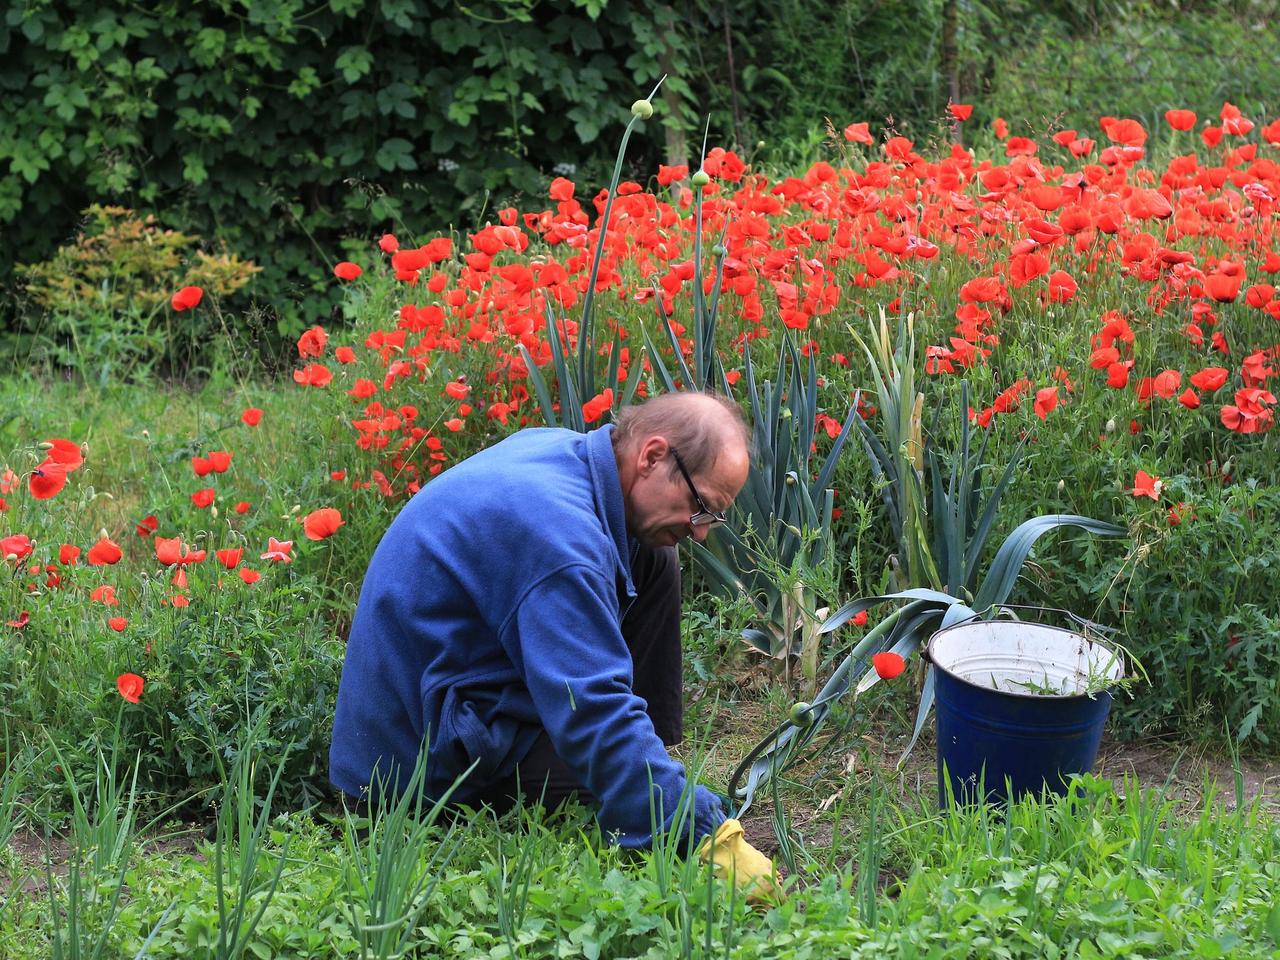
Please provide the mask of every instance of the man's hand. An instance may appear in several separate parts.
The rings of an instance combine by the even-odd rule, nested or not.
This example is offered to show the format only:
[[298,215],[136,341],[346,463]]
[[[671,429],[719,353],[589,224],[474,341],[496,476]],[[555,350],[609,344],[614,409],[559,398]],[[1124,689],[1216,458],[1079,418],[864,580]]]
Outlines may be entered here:
[[715,833],[704,840],[698,851],[700,861],[712,864],[716,875],[733,882],[738,891],[744,893],[748,902],[758,905],[770,905],[784,898],[777,880],[773,861],[746,841],[742,826],[737,819],[727,819],[718,828]]

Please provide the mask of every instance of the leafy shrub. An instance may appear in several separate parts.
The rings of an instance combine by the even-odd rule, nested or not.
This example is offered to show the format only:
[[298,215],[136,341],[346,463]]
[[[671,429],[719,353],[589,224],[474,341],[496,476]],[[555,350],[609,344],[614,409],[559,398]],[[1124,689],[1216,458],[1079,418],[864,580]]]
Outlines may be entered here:
[[[1091,554],[1077,556],[1075,569],[1083,571],[1079,582],[1072,577],[1052,591],[1065,602],[1077,602],[1076,585],[1107,595],[1108,616],[1126,628],[1126,644],[1158,683],[1138,688],[1134,698],[1117,698],[1114,710],[1122,730],[1133,735],[1170,729],[1197,730],[1210,738],[1228,731],[1235,738],[1271,745],[1280,731],[1280,617],[1276,616],[1274,599],[1280,589],[1280,489],[1247,483],[1233,483],[1223,486],[1207,485],[1187,504],[1172,508],[1177,525],[1171,524],[1168,506],[1133,522],[1142,546],[1125,558]],[[1179,483],[1184,495],[1190,485]]]
[[103,381],[113,377],[145,376],[155,368],[184,372],[203,352],[214,328],[207,309],[176,317],[170,306],[170,295],[180,287],[198,286],[208,295],[227,296],[244,287],[261,268],[230,253],[211,254],[198,247],[200,238],[161,228],[153,215],[139,215],[125,208],[93,204],[84,212],[85,224],[73,243],[61,247],[48,261],[17,267],[27,305],[25,321],[33,336],[29,352]]

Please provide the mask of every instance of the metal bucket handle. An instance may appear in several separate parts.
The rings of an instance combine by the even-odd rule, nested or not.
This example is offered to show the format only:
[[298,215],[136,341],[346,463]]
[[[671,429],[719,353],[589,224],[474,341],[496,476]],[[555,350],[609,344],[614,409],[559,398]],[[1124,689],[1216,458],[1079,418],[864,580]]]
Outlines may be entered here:
[[[976,621],[992,610],[1014,609],[1018,610],[1033,611],[1043,614],[1053,613],[1062,615],[1084,631],[1082,635],[1087,638],[1089,630],[1105,638],[1118,632],[1115,628],[1106,627],[1065,609],[1024,604],[998,603],[987,607],[948,625],[947,629]],[[929,651],[929,644],[925,643],[918,651],[919,656],[927,662],[932,663]]]

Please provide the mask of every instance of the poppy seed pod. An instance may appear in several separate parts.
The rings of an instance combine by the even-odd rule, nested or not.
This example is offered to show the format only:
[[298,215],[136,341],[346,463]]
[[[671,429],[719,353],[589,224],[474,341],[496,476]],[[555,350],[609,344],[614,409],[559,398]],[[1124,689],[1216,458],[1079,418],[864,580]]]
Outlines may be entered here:
[[706,186],[710,181],[710,175],[704,169],[700,169],[691,176],[690,181],[694,187],[699,188]]
[[641,99],[634,102],[631,107],[631,111],[632,115],[640,119],[645,120],[649,119],[653,115],[654,109],[652,103],[647,99]]

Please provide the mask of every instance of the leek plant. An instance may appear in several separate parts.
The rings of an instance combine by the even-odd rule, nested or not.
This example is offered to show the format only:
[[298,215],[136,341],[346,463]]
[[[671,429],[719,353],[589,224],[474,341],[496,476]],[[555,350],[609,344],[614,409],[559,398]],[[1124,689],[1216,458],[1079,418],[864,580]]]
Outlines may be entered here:
[[[1025,451],[1026,439],[1019,443],[989,490],[983,491],[990,431],[975,444],[968,416],[968,386],[961,382],[958,447],[948,459],[927,438],[922,426],[923,395],[916,391],[912,317],[908,316],[895,345],[882,309],[878,325],[871,324],[868,344],[851,328],[850,332],[868,358],[879,406],[879,432],[858,417],[854,421],[881,493],[897,548],[894,592],[847,602],[819,626],[819,634],[830,634],[864,611],[885,602],[896,605],[851,650],[811,704],[802,704],[744,759],[731,778],[729,795],[742,811],[751,803],[757,789],[794,764],[816,737],[837,699],[850,690],[857,675],[856,698],[880,679],[868,665],[874,653],[889,651],[910,658],[936,631],[965,620],[1011,615],[1006,603],[1034,544],[1045,534],[1068,526],[1101,536],[1123,537],[1124,528],[1078,515],[1045,515],[1025,520],[1002,542],[988,566],[983,563],[1000,502]],[[920,735],[935,698],[932,667],[926,668],[910,751]]]
[[816,363],[811,355],[806,365],[789,339],[784,338],[777,357],[777,381],[759,381],[749,350],[744,352],[745,376],[754,451],[747,481],[728,514],[729,523],[712,531],[705,544],[693,543],[693,557],[714,591],[729,598],[747,597],[755,610],[756,625],[743,630],[743,639],[756,651],[782,662],[789,687],[794,664],[798,664],[799,686],[810,695],[816,689],[822,610],[817,586],[830,587],[837,578],[835,549],[831,526],[835,495],[830,485],[836,464],[857,419],[856,404],[848,409],[842,428],[820,464],[814,452],[815,426],[819,407]]

